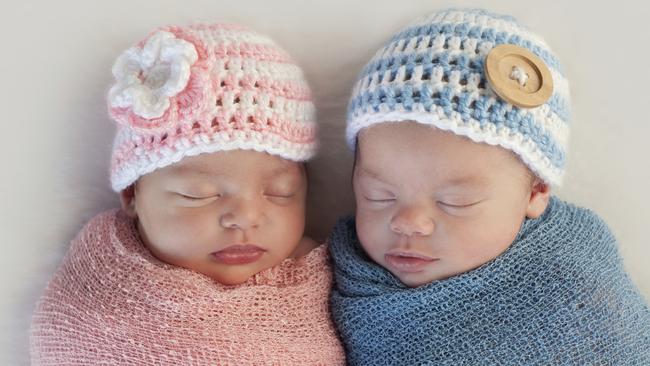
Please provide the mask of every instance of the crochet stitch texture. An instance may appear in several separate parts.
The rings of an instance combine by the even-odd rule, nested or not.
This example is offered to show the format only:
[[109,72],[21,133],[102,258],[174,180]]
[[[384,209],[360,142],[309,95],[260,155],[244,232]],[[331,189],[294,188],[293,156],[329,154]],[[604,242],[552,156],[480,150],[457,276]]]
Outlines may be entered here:
[[[569,86],[559,61],[542,38],[531,32],[511,17],[494,14],[483,10],[453,9],[432,14],[417,20],[393,36],[385,46],[380,49],[362,70],[353,90],[348,109],[346,137],[350,147],[354,149],[357,135],[361,129],[383,122],[414,121],[450,131],[476,141],[500,146],[513,151],[544,181],[560,187],[565,167],[569,131],[570,103]],[[547,102],[536,108],[520,108],[500,99],[490,87],[484,72],[485,59],[491,49],[500,44],[513,44],[527,49],[543,60],[550,70],[555,90]],[[509,77],[525,82],[526,77],[515,70]]]
[[115,82],[108,95],[109,116],[118,123],[111,161],[111,187],[118,192],[136,181],[138,177],[179,161],[186,156],[236,149],[244,149],[264,152],[294,161],[306,161],[315,154],[317,146],[317,131],[315,110],[310,89],[301,70],[286,51],[281,48],[270,38],[239,25],[213,24],[182,27],[165,27],[157,30],[119,56],[113,68]]

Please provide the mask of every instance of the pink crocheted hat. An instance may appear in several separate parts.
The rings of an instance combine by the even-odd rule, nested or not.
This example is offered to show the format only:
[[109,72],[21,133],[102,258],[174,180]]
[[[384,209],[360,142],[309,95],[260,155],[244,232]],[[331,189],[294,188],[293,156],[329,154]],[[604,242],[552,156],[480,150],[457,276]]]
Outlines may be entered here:
[[118,192],[132,184],[141,176],[179,161],[184,157],[225,150],[244,149],[266,152],[293,161],[306,161],[315,154],[317,144],[315,112],[310,90],[301,70],[286,52],[268,37],[238,25],[215,24],[184,27],[166,27],[157,30],[118,57],[113,67],[115,82],[108,94],[109,115],[118,125],[111,160],[111,187]]

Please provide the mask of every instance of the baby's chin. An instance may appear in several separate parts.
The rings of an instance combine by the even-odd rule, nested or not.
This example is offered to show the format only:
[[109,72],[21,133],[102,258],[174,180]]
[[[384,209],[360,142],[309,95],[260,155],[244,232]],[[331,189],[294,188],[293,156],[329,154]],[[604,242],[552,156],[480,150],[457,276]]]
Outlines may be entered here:
[[227,286],[233,286],[240,285],[246,282],[257,274],[275,266],[280,264],[282,260],[275,258],[263,258],[250,264],[222,264],[211,261],[202,261],[199,263],[176,263],[177,266],[192,270],[208,277],[220,284]]
[[259,268],[233,268],[219,271],[201,272],[205,275],[209,277],[215,281],[223,285],[228,286],[233,286],[240,285],[248,281],[250,278],[272,266],[266,267],[267,266]]
[[415,274],[410,274],[406,275],[402,274],[397,274],[393,273],[403,284],[411,288],[414,288],[426,285],[434,281],[446,279],[446,278],[431,277],[426,275],[418,276]]
[[[425,271],[413,273],[406,273],[390,270],[392,269],[386,268],[405,285],[411,288],[415,288],[429,284],[435,281],[440,281],[448,279],[460,273],[449,273],[445,271],[439,270],[435,270]],[[434,265],[439,265],[442,263],[437,263]]]
[[210,277],[217,282],[223,285],[228,286],[235,286],[240,285],[244,283],[253,276],[256,274],[254,273],[250,275],[240,276],[208,276]]

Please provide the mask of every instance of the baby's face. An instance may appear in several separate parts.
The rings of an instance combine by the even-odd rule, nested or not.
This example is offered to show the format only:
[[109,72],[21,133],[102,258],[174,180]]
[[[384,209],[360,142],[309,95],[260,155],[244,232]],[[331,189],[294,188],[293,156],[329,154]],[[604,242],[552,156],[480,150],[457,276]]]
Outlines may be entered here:
[[[541,215],[539,197],[531,194],[534,181],[526,167],[513,154],[502,148],[473,142],[466,138],[413,122],[379,124],[364,130],[359,134],[357,159],[353,179],[357,207],[356,224],[358,235],[363,248],[374,261],[388,270],[408,286],[414,287],[469,271],[489,261],[505,251],[513,241],[525,217]],[[542,207],[548,202],[548,192]]]
[[236,150],[200,155],[183,159],[178,163],[155,171],[142,177],[135,186],[135,209],[138,219],[138,227],[144,242],[155,256],[165,262],[202,273],[224,284],[239,284],[262,270],[275,266],[293,254],[308,239],[303,237],[307,183],[304,167],[300,164],[261,152]]

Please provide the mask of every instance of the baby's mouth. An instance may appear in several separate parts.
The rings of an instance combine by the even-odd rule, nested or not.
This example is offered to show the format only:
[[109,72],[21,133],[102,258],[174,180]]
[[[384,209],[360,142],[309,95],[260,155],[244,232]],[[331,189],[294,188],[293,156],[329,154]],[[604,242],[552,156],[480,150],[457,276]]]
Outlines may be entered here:
[[256,261],[267,251],[257,246],[248,244],[249,245],[233,245],[216,252],[211,253],[211,256],[218,262],[231,265],[238,264],[248,264]]
[[400,272],[411,273],[415,273],[423,271],[426,266],[439,260],[439,258],[435,258],[417,253],[400,251],[392,251],[385,254],[385,260],[388,265]]

